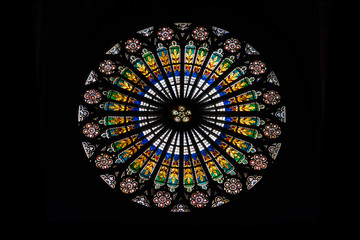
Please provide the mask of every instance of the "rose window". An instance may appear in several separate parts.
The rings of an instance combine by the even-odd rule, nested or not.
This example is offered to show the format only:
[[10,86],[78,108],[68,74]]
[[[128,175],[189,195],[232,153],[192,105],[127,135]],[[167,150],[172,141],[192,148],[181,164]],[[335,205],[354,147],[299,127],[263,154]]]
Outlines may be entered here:
[[143,206],[175,212],[188,212],[214,208],[231,203],[233,199],[239,198],[264,180],[276,161],[283,141],[286,118],[286,109],[276,73],[269,62],[262,57],[257,49],[236,34],[215,26],[201,25],[195,26],[190,23],[175,23],[166,25],[152,26],[135,32],[126,39],[121,39],[94,65],[85,82],[81,95],[78,118],[81,141],[86,157],[97,175],[96,177],[123,197]]

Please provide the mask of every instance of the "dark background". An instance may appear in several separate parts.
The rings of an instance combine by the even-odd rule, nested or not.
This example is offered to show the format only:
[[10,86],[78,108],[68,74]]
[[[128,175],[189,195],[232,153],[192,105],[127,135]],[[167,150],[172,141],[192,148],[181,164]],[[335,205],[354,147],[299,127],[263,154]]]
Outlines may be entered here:
[[[36,124],[40,146],[37,147],[39,156],[33,164],[36,172],[33,177],[39,192],[32,214],[36,214],[41,222],[93,221],[119,221],[131,225],[141,224],[176,225],[215,225],[291,224],[316,224],[319,220],[320,163],[323,157],[323,143],[326,91],[329,20],[332,6],[326,2],[300,3],[274,2],[244,3],[240,1],[202,4],[179,2],[159,4],[129,1],[122,2],[64,2],[50,3],[36,2],[32,3],[33,27],[33,62],[39,119]],[[187,22],[211,24],[239,34],[245,40],[252,44],[275,70],[281,84],[282,97],[287,107],[287,119],[286,140],[283,144],[272,172],[268,175],[244,197],[214,209],[187,214],[173,214],[156,209],[149,209],[123,199],[116,194],[99,178],[91,174],[89,165],[81,146],[77,125],[77,113],[81,89],[92,67],[96,66],[105,52],[118,41],[152,24],[174,22]]]

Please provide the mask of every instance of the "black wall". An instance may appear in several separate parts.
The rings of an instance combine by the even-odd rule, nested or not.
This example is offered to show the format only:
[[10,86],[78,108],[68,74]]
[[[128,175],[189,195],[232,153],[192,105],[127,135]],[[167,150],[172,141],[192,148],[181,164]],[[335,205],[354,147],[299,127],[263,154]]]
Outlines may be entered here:
[[[37,123],[40,130],[40,143],[38,147],[40,159],[34,164],[39,175],[40,193],[38,201],[40,219],[44,221],[119,221],[131,224],[157,224],[162,225],[183,224],[188,225],[207,224],[218,224],[297,223],[313,224],[318,221],[318,201],[320,161],[322,157],[322,141],[325,83],[324,54],[326,54],[326,20],[329,8],[328,3],[301,3],[291,4],[286,2],[246,3],[235,1],[231,3],[186,4],[182,2],[161,4],[126,2],[121,1],[100,3],[86,2],[43,3],[38,1],[32,5],[33,21],[35,75],[40,119]],[[211,210],[188,214],[171,214],[166,211],[158,212],[124,200],[116,194],[103,182],[91,174],[78,137],[77,116],[80,90],[90,71],[99,61],[105,52],[120,40],[139,30],[157,23],[170,23],[173,22],[188,22],[212,24],[230,31],[239,33],[268,59],[268,63],[273,66],[281,84],[283,97],[287,108],[287,139],[281,149],[277,160],[279,164],[244,198]]]

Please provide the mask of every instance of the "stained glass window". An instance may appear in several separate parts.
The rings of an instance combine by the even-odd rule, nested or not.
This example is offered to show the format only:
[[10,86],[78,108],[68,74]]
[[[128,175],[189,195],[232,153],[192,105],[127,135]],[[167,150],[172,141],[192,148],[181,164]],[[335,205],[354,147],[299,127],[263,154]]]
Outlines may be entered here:
[[227,203],[251,190],[264,176],[274,164],[283,140],[283,135],[286,119],[285,107],[280,90],[280,83],[274,70],[253,46],[228,31],[215,26],[199,25],[188,23],[176,23],[168,25],[153,26],[137,31],[129,38],[114,44],[92,70],[86,79],[79,106],[78,119],[82,144],[86,156],[97,173],[98,178],[124,197],[145,207],[166,208],[172,212],[189,212],[202,208],[214,208]]

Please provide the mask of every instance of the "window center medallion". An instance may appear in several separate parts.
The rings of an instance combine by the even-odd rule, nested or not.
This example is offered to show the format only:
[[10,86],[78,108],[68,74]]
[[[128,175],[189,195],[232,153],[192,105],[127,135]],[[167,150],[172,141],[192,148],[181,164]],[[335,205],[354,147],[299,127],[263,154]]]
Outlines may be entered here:
[[175,122],[185,122],[185,123],[190,121],[191,115],[192,114],[191,110],[186,109],[186,107],[184,106],[180,106],[176,109],[173,109],[172,111],[172,115]]

